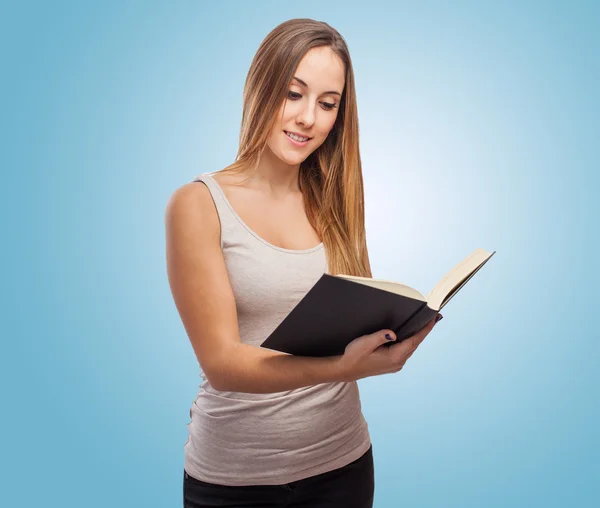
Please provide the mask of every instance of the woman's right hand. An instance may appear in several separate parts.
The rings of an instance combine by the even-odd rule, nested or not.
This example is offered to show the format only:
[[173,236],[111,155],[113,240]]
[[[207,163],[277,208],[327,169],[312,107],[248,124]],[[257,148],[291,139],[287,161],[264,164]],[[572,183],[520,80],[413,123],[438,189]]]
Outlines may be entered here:
[[[399,371],[436,324],[436,319],[442,315],[438,314],[423,328],[419,332],[397,344],[387,347],[380,347],[384,344],[396,339],[396,335],[392,330],[386,329],[359,337],[348,344],[343,355],[338,358],[343,381],[352,381],[371,376],[389,373],[394,373]],[[386,339],[385,334],[390,334],[391,340]]]

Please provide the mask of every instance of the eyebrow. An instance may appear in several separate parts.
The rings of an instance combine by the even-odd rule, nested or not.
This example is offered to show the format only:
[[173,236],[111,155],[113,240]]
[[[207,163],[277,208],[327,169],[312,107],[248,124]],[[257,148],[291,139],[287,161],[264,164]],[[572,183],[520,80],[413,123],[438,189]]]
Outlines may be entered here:
[[[302,85],[305,87],[309,87],[308,86],[304,81],[299,78],[294,76],[295,77],[291,78],[297,81]],[[339,92],[335,91],[326,91],[328,92],[324,92],[324,94],[335,94],[340,96],[341,98],[341,94]]]

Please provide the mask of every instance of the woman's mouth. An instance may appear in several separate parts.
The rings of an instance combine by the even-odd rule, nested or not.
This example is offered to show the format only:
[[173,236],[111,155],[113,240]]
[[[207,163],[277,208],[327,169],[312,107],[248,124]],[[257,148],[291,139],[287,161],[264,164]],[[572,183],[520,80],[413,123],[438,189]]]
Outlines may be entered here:
[[294,146],[301,147],[305,146],[312,138],[300,137],[293,134],[291,134],[286,131],[283,132],[287,135],[286,136]]

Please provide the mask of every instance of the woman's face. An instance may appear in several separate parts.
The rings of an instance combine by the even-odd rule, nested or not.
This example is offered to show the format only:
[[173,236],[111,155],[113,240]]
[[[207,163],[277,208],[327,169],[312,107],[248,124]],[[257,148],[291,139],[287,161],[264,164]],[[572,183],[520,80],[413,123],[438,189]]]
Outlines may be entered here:
[[[303,161],[324,142],[332,128],[338,115],[341,98],[345,84],[345,70],[342,62],[329,47],[313,48],[306,53],[300,62],[289,85],[289,91],[278,113],[278,118],[267,142],[269,149],[282,161],[290,165],[298,165]],[[309,137],[308,141],[296,141],[287,136],[289,132],[305,137]]]

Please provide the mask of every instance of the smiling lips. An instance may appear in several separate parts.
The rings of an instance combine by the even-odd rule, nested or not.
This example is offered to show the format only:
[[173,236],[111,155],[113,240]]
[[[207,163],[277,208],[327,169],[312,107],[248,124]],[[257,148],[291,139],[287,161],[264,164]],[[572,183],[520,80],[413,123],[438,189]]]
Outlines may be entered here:
[[303,137],[298,135],[294,133],[291,133],[287,131],[284,131],[289,140],[296,146],[305,146],[311,138],[305,136]]

